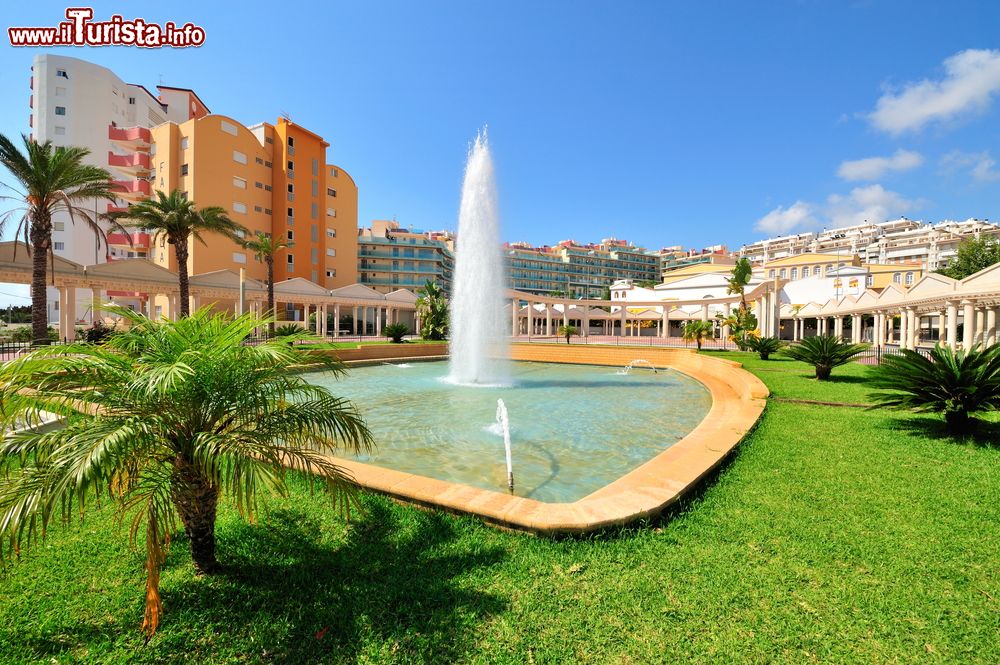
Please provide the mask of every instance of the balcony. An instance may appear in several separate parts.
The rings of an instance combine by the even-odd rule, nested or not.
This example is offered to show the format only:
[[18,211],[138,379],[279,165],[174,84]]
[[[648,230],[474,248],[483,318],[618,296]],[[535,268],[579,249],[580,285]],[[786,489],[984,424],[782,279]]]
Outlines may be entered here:
[[118,194],[119,198],[130,200],[140,200],[149,197],[151,193],[151,186],[149,181],[135,179],[133,180],[112,181],[112,190]]
[[[113,246],[126,247],[135,250],[139,250],[148,249],[150,242],[150,234],[143,232],[135,232],[127,234],[118,232],[108,234],[107,239],[108,244]],[[131,244],[128,242],[131,237]]]
[[124,213],[128,210],[128,206],[117,206],[108,202],[106,212],[109,214],[115,214]]
[[149,129],[141,127],[121,128],[113,126],[109,126],[108,131],[108,138],[120,146],[131,150],[135,150],[139,148],[148,148],[151,143],[151,134]]
[[128,155],[117,155],[110,151],[108,153],[108,165],[113,167],[127,174],[135,176],[141,173],[149,172],[150,168],[150,158],[149,154],[136,152]]

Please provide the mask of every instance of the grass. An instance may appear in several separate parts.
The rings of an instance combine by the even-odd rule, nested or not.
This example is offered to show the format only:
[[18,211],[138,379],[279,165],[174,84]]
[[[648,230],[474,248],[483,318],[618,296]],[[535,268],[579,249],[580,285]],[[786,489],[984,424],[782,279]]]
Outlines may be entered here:
[[[1000,661],[1000,552],[1000,449],[987,444],[996,431],[995,418],[980,441],[941,440],[937,418],[772,400],[760,424],[722,471],[673,513],[658,522],[591,537],[553,541],[499,531],[465,518],[410,508],[373,495],[364,497],[365,514],[348,524],[335,517],[326,500],[298,480],[289,499],[270,499],[258,525],[249,527],[226,505],[219,522],[220,555],[229,572],[213,579],[195,578],[183,537],[176,538],[163,575],[165,623],[146,646],[137,631],[142,611],[142,556],[129,550],[106,512],[91,514],[85,523],[52,531],[48,540],[0,573],[0,660],[7,662],[175,663],[452,662],[510,663],[783,662],[931,663]],[[866,368],[854,364],[833,370],[840,381],[818,384],[804,364],[786,360],[759,361],[752,354],[717,354],[743,361],[781,398],[864,403]]]

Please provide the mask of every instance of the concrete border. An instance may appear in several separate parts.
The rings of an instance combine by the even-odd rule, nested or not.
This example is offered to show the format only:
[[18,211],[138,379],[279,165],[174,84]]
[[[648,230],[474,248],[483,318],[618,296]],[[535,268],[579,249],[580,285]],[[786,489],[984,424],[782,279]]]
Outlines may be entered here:
[[582,533],[624,524],[660,513],[694,487],[734,449],[756,423],[764,408],[769,392],[762,382],[735,362],[703,355],[684,349],[644,348],[588,345],[514,344],[511,353],[512,359],[525,361],[623,366],[640,356],[657,366],[675,369],[703,383],[711,393],[712,405],[706,417],[685,437],[650,460],[594,493],[572,503],[548,503],[339,458],[331,459],[353,475],[360,486],[404,501],[459,513],[475,515],[492,524],[542,534]]

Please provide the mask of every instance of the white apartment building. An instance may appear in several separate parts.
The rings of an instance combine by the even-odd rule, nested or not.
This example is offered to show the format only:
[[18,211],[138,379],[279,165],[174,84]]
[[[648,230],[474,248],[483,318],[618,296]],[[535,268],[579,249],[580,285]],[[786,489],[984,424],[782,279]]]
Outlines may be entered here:
[[[111,170],[123,194],[114,204],[99,200],[80,206],[99,214],[124,206],[151,194],[150,128],[166,121],[182,122],[201,112],[203,107],[191,91],[158,86],[158,98],[141,85],[126,83],[107,68],[75,58],[42,53],[34,58],[30,78],[30,134],[39,141],[51,140],[55,146],[79,146],[89,150],[88,163]],[[101,263],[115,257],[144,256],[147,248],[118,246],[113,252],[103,245],[98,249],[94,233],[82,219],[74,224],[65,213],[54,219],[54,254],[81,264]],[[78,323],[92,321],[91,305],[92,295],[89,291],[76,289]],[[49,288],[48,315],[50,321],[58,321],[58,292]]]
[[865,224],[826,230],[816,233],[806,233],[768,238],[742,247],[737,253],[757,264],[806,253],[858,255],[862,262],[887,264],[917,262],[928,272],[945,266],[955,255],[958,244],[965,238],[987,235],[1000,239],[1000,226],[985,220],[971,219],[960,221],[947,220],[933,224],[901,218],[896,220],[873,224]]

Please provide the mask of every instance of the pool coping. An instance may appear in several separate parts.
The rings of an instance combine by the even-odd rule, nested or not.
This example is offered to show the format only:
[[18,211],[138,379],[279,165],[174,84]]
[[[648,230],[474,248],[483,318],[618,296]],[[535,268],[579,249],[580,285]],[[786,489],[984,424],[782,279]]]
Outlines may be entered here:
[[512,344],[512,360],[612,366],[622,367],[639,354],[659,368],[672,368],[701,382],[711,393],[712,405],[703,420],[681,440],[604,487],[573,503],[550,503],[390,469],[338,457],[329,459],[351,475],[358,486],[413,504],[476,516],[491,524],[540,534],[585,533],[625,524],[660,513],[692,489],[738,445],[757,422],[764,409],[769,392],[765,385],[737,362],[703,355],[687,349],[639,349],[624,347]]

